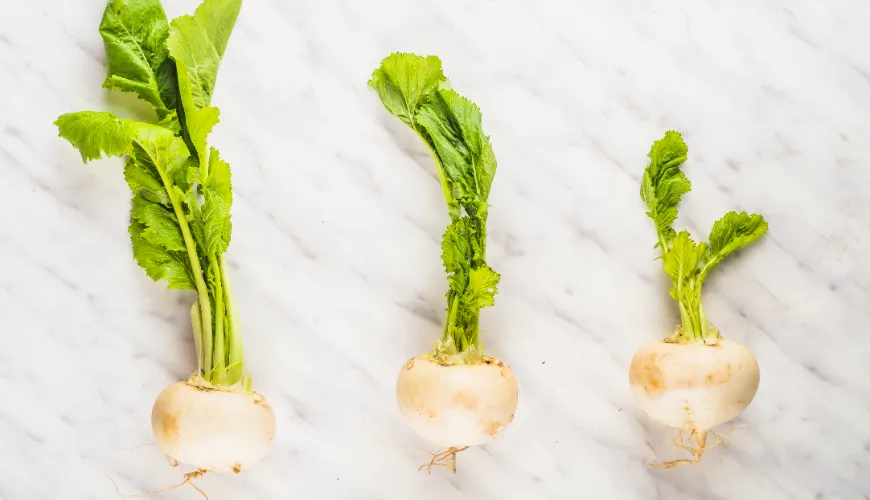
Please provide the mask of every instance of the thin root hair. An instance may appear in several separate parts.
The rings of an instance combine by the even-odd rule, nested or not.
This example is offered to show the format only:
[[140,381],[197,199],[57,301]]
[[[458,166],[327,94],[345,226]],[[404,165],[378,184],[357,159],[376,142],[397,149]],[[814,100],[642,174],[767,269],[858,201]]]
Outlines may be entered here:
[[385,442],[366,424],[370,431],[379,442],[384,445],[410,449],[425,452],[433,457],[429,462],[422,465],[418,468],[418,471],[425,469],[428,474],[431,474],[432,467],[443,466],[455,474],[456,468],[455,462],[457,453],[467,450],[470,446],[466,446],[459,449],[452,447],[444,451],[437,452],[433,452],[420,447],[390,443]]
[[197,491],[202,497],[208,500],[207,494],[201,489],[193,483],[193,479],[198,479],[203,477],[203,476],[210,471],[206,469],[198,469],[196,471],[184,474],[184,478],[182,482],[172,486],[164,488],[160,490],[149,493],[133,494],[126,495],[121,492],[119,487],[115,481],[110,477],[108,477],[113,484],[118,495],[125,498],[139,498],[155,496],[165,492],[179,488],[187,484]]
[[[693,466],[699,462],[704,452],[709,450],[720,444],[727,447],[725,441],[731,439],[731,435],[734,430],[743,427],[747,427],[747,434],[750,427],[748,424],[740,424],[734,426],[725,433],[721,434],[711,430],[707,431],[699,431],[695,429],[689,429],[690,439],[694,441],[694,446],[690,446],[684,442],[683,433],[684,429],[678,429],[673,439],[673,444],[678,450],[688,452],[692,454],[692,459],[678,459],[667,461],[650,463],[650,466],[667,470],[682,466]],[[706,445],[708,432],[716,438],[715,442],[708,446]]]
[[427,463],[422,465],[417,469],[420,471],[426,469],[427,474],[431,474],[432,467],[438,466],[442,466],[448,469],[451,473],[456,473],[456,457],[457,453],[467,450],[470,446],[466,446],[461,448],[457,448],[451,447],[444,451],[438,452],[437,453],[426,450],[422,450],[432,455],[432,459]]

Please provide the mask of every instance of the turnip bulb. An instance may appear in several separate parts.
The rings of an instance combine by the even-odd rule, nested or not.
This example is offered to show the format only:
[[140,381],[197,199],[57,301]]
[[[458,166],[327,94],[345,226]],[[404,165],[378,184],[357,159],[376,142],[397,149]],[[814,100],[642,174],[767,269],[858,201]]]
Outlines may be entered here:
[[275,414],[262,394],[246,392],[208,389],[185,382],[178,382],[166,388],[158,397],[152,409],[152,430],[158,446],[162,452],[180,462],[208,471],[240,473],[249,469],[261,461],[269,449],[275,436]]
[[443,364],[427,354],[409,360],[400,371],[397,384],[397,401],[401,414],[415,432],[428,441],[448,450],[458,450],[492,441],[512,422],[518,401],[518,385],[511,368],[495,358],[487,357],[474,364]]

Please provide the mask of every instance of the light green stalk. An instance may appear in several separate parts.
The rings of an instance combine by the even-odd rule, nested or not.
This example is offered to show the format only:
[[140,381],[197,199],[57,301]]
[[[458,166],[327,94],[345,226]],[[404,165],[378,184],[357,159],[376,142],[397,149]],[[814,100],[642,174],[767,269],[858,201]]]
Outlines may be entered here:
[[220,380],[222,372],[226,369],[226,352],[224,330],[224,323],[225,315],[223,284],[220,275],[220,269],[217,258],[212,254],[209,259],[211,267],[215,276],[214,282],[215,312],[215,322],[213,352],[213,363],[216,379]]
[[[211,306],[208,293],[208,288],[204,280],[196,245],[190,230],[188,220],[180,203],[177,199],[171,183],[165,171],[155,165],[162,182],[166,187],[167,193],[178,221],[190,262],[198,297],[197,301],[200,307],[200,319],[199,324],[201,328],[202,364],[203,373],[209,373],[212,368],[212,360],[211,356],[213,340]],[[193,326],[195,333],[198,326],[194,321]]]
[[226,301],[226,308],[228,328],[228,353],[227,357],[228,361],[229,377],[233,384],[241,381],[245,378],[245,374],[243,366],[244,360],[244,354],[242,338],[238,318],[238,313],[234,294],[232,288],[226,263],[223,254],[220,258],[220,275],[223,285]]

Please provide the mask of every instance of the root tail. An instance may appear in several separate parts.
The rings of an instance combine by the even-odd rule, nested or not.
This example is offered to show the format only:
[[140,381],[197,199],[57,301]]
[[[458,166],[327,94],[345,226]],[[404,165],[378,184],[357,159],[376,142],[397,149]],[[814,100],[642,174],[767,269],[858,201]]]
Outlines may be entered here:
[[[695,443],[694,447],[685,444],[683,438],[683,430],[680,429],[674,439],[674,446],[681,451],[686,451],[692,454],[692,459],[679,459],[668,461],[650,463],[650,466],[667,470],[682,466],[691,466],[697,464],[700,460],[704,452],[708,449],[706,446],[707,435],[708,431],[698,431],[693,428],[690,432],[690,437]],[[711,449],[715,444],[710,446]]]
[[148,446],[156,446],[156,442],[144,442],[129,449],[129,451],[134,451],[140,448]]
[[456,457],[457,453],[467,450],[470,447],[467,446],[460,448],[451,447],[444,451],[435,453],[424,450],[432,455],[432,459],[428,463],[421,465],[418,469],[418,471],[425,469],[428,474],[431,474],[432,467],[441,466],[446,467],[451,473],[456,473]]
[[209,499],[205,492],[193,483],[193,479],[199,479],[210,471],[206,469],[198,469],[196,471],[184,474],[184,478],[183,481],[175,485],[156,491],[150,493],[134,494],[126,495],[121,492],[119,487],[115,481],[110,477],[109,478],[115,487],[116,493],[120,496],[126,498],[139,498],[155,496],[165,492],[179,488],[185,485],[189,485],[207,500]]
[[[695,429],[690,429],[690,437],[694,442],[695,446],[689,446],[684,442],[683,435],[683,429],[679,429],[674,437],[673,442],[674,446],[680,451],[685,451],[692,454],[692,459],[679,459],[668,461],[650,463],[650,466],[660,468],[667,470],[680,466],[691,466],[697,464],[700,460],[704,452],[713,448],[721,444],[726,447],[725,441],[730,439],[732,432],[737,429],[743,427],[749,428],[748,424],[734,425],[728,432],[722,434],[711,431],[699,431]],[[717,439],[711,445],[707,446],[707,433],[711,434]]]
[[458,448],[453,447],[441,452],[432,452],[423,448],[416,447],[405,445],[385,443],[369,426],[369,429],[378,441],[385,445],[413,449],[422,451],[432,456],[432,459],[427,463],[420,466],[417,471],[425,469],[428,474],[431,474],[432,467],[442,466],[456,474],[456,454],[463,451],[467,450],[469,446]]

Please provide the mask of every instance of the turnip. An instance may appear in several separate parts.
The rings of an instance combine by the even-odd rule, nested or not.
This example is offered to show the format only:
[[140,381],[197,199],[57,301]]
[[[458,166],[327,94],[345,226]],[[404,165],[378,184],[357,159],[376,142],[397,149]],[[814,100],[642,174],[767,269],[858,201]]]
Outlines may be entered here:
[[[687,147],[678,132],[668,131],[661,140],[655,142],[649,154],[650,163],[643,174],[641,196],[649,208],[648,216],[655,222],[664,269],[674,283],[669,295],[678,302],[682,323],[663,340],[655,340],[641,347],[633,357],[629,373],[631,391],[638,405],[647,415],[664,424],[679,429],[677,446],[692,453],[692,459],[680,459],[654,464],[666,468],[697,463],[707,447],[707,435],[714,427],[736,418],[754,398],[759,385],[759,369],[756,359],[748,347],[734,340],[723,339],[717,328],[708,321],[701,299],[701,288],[709,272],[728,255],[744,247],[766,233],[768,226],[761,215],[731,212],[713,224],[708,243],[695,243],[686,231],[677,232],[671,227],[678,215],[676,207],[684,193],[690,192],[691,184],[680,169],[687,158]],[[684,430],[695,441],[693,446],[683,445],[682,438]]]
[[414,130],[429,148],[435,162],[446,200],[451,221],[442,239],[442,258],[448,277],[447,307],[443,332],[433,351],[411,359],[401,368],[397,383],[397,401],[401,413],[412,429],[425,439],[445,449],[424,466],[444,465],[454,473],[456,452],[494,440],[513,420],[518,398],[518,386],[512,370],[503,362],[484,354],[479,334],[479,313],[481,308],[493,305],[500,276],[486,264],[486,224],[489,205],[487,201],[496,168],[496,162],[489,139],[482,131],[480,110],[475,104],[450,89],[438,57],[396,53],[385,58],[368,83],[375,89],[387,110]]
[[152,413],[152,426],[154,435],[160,449],[169,456],[183,463],[195,465],[198,469],[238,473],[258,463],[265,455],[271,444],[275,428],[274,413],[262,396],[248,394],[242,391],[209,390],[187,382],[177,382],[164,390],[156,400]]
[[125,119],[106,112],[86,111],[62,115],[56,122],[61,135],[79,150],[85,162],[107,156],[126,156],[124,175],[133,194],[129,229],[134,259],[154,281],[165,280],[169,288],[195,291],[197,297],[190,311],[198,366],[188,380],[171,385],[160,394],[152,410],[152,428],[158,447],[171,459],[197,468],[185,481],[209,471],[240,473],[263,459],[275,435],[275,416],[265,397],[254,391],[244,363],[240,321],[224,255],[230,242],[232,193],[229,166],[214,148],[207,148],[207,136],[218,120],[218,109],[210,106],[217,70],[240,9],[242,0],[205,0],[192,16],[182,16],[169,23],[158,0],[110,0],[99,28],[105,43],[108,73],[103,87],[133,93],[153,107],[156,117],[152,124]]

